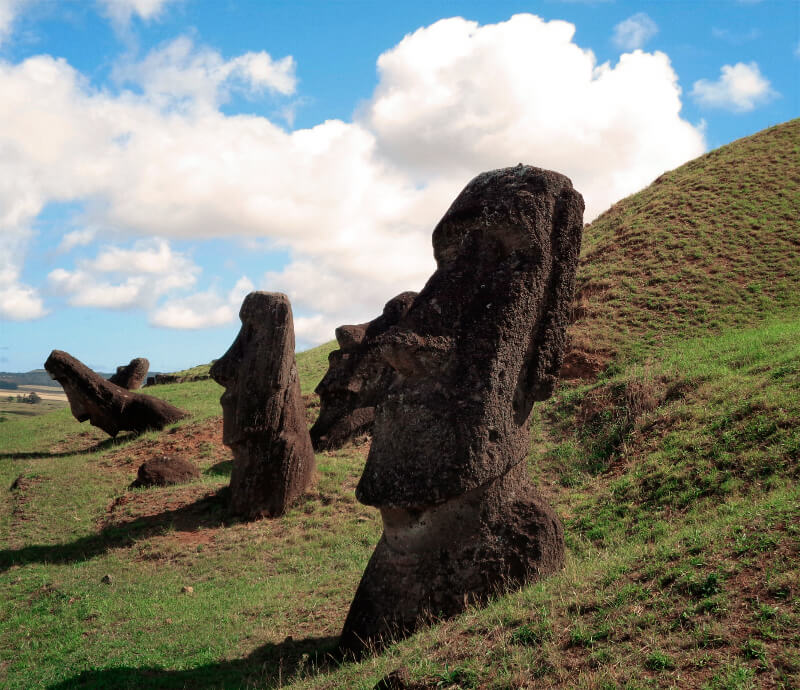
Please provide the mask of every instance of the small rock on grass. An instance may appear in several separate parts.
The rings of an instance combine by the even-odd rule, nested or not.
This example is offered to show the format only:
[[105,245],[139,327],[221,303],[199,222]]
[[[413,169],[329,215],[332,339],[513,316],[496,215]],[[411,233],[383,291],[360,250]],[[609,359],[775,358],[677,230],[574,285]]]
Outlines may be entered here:
[[185,594],[192,595],[194,591],[192,586],[184,586],[181,588],[181,592]]

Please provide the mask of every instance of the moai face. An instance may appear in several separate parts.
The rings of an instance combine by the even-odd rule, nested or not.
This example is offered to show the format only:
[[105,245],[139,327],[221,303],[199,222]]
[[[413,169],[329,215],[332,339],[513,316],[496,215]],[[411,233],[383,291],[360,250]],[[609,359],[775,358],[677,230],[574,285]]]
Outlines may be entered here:
[[280,353],[289,352],[293,359],[294,339],[291,318],[286,319],[290,309],[286,296],[273,293],[253,292],[246,297],[240,310],[241,328],[237,338],[225,354],[213,364],[210,373],[213,379],[226,388],[220,400],[224,415],[223,428],[223,443],[233,448],[253,438],[260,438],[266,432],[265,421],[269,419],[269,405],[270,390],[276,394],[287,387],[287,371],[281,365],[283,360]]

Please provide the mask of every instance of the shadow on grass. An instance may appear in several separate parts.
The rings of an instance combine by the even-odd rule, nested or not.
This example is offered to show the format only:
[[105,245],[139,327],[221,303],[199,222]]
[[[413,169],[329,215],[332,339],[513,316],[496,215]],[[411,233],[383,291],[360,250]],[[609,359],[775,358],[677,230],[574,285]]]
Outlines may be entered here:
[[138,433],[130,432],[123,435],[108,438],[93,445],[86,448],[70,451],[51,452],[45,451],[22,452],[0,453],[0,460],[9,459],[13,460],[34,459],[41,459],[56,458],[92,454],[115,447],[124,445],[131,441],[135,440],[141,435]]
[[225,460],[217,463],[203,471],[203,474],[209,476],[230,476],[232,471],[233,463],[231,460]]
[[278,688],[300,676],[322,673],[333,670],[342,663],[342,657],[337,651],[338,637],[313,637],[295,641],[290,638],[280,644],[268,644],[256,650],[246,658],[209,664],[186,670],[168,670],[151,667],[134,668],[130,667],[118,667],[88,670],[62,682],[49,686],[49,690],[65,690],[73,688],[137,688],[240,688],[245,687]]
[[228,486],[198,501],[174,510],[165,511],[156,515],[141,517],[126,523],[106,527],[99,532],[81,538],[71,543],[48,545],[33,545],[15,549],[0,550],[0,573],[8,570],[11,566],[32,563],[52,563],[63,564],[85,561],[105,553],[110,549],[130,546],[138,539],[165,533],[173,529],[179,531],[194,531],[200,528],[217,527],[239,521],[236,517],[231,515],[228,508]]

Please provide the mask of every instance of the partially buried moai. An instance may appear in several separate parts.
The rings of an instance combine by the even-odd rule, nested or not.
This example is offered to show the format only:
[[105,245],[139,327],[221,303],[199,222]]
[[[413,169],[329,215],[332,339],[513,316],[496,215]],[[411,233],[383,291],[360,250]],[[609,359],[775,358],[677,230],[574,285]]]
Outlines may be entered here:
[[564,565],[563,529],[555,513],[535,491],[526,470],[532,404],[550,397],[560,369],[582,231],[583,199],[563,174],[522,165],[481,174],[466,186],[434,230],[433,245],[437,269],[402,319],[378,340],[381,355],[400,375],[377,409],[371,449],[356,494],[361,503],[380,507],[384,532],[361,580],[342,632],[341,647],[357,653],[413,631],[423,616],[451,616],[496,592],[554,572]]
[[252,292],[244,299],[240,312],[242,327],[236,339],[224,356],[212,364],[210,376],[226,389],[220,400],[223,410],[223,442],[231,448],[234,456],[230,486],[232,511],[250,519],[283,514],[311,483],[315,468],[315,460],[304,412],[294,350],[295,343],[292,313],[288,297],[282,293]]
[[128,390],[136,390],[140,388],[146,379],[150,364],[148,359],[144,358],[135,358],[130,361],[128,365],[118,366],[115,373],[108,380],[112,383]]
[[310,431],[312,442],[316,450],[329,450],[339,448],[358,436],[372,431],[376,408],[397,377],[397,372],[385,361],[376,345],[382,335],[405,315],[417,294],[413,292],[404,292],[391,299],[385,306],[381,315],[369,322],[357,325],[342,325],[335,330],[339,348],[329,354],[329,369],[315,390],[320,398],[320,414]]

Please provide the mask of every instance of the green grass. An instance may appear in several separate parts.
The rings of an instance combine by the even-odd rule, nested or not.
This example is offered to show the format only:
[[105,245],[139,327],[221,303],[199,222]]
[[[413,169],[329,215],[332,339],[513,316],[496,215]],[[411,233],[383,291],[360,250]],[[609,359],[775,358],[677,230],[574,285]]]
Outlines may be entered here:
[[800,213],[800,118],[715,150],[661,176],[651,186],[619,202],[585,228],[576,288],[575,324],[569,330],[574,349],[632,359],[671,341],[755,325],[765,318],[785,313],[795,315],[800,307],[800,292],[797,288],[800,265],[798,218]]
[[[421,688],[623,687],[789,688],[800,687],[800,318],[797,260],[800,232],[785,210],[797,211],[797,173],[785,164],[799,133],[798,120],[726,147],[662,177],[654,186],[622,202],[589,228],[578,284],[594,286],[581,297],[572,340],[617,355],[596,381],[561,385],[551,399],[533,408],[530,474],[563,520],[568,558],[563,572],[430,627],[356,664],[332,654],[353,593],[382,528],[377,510],[360,505],[353,494],[364,464],[364,446],[318,455],[318,481],[301,503],[280,519],[241,523],[226,513],[224,490],[230,471],[230,453],[220,444],[219,385],[207,380],[148,389],[192,414],[163,432],[109,439],[102,432],[77,424],[66,408],[35,417],[8,416],[0,432],[0,687],[21,688],[371,688],[392,672]],[[139,462],[158,452],[184,452],[201,468],[201,478],[185,486],[129,490]],[[303,392],[310,394],[326,369],[331,343],[297,356]],[[757,232],[742,220],[765,215]]]

